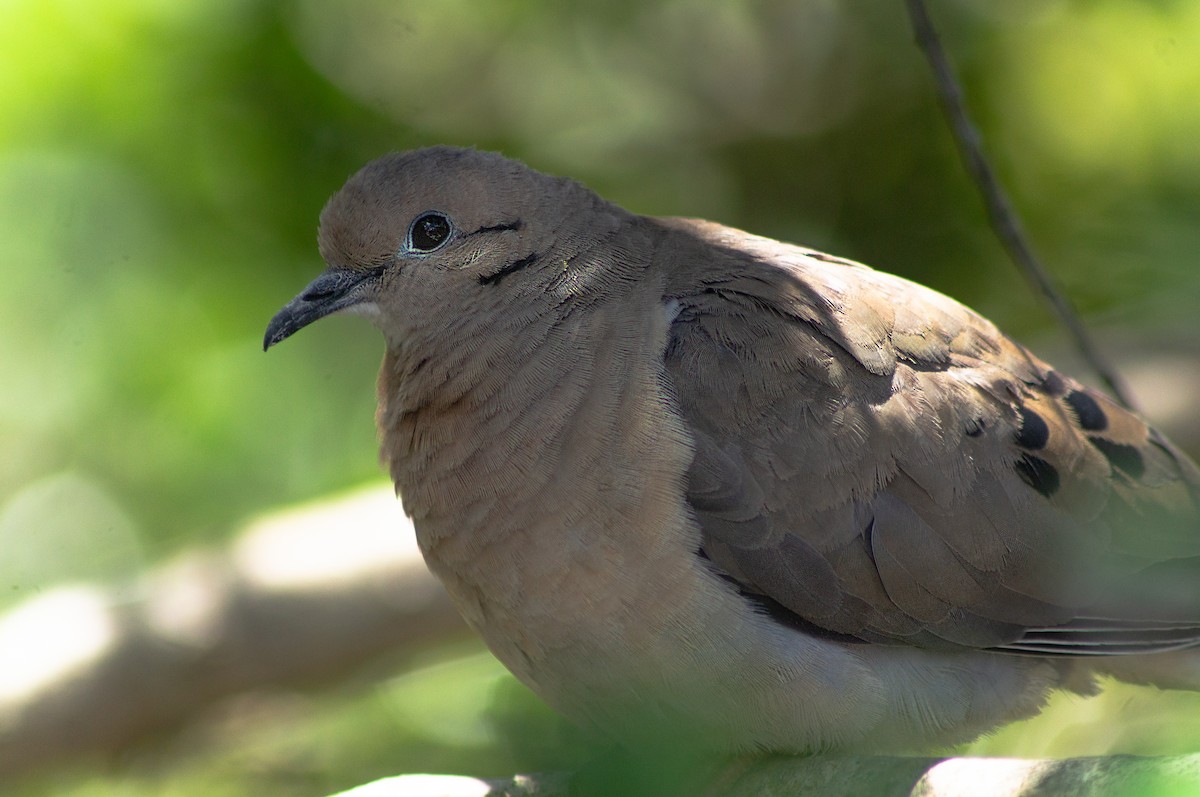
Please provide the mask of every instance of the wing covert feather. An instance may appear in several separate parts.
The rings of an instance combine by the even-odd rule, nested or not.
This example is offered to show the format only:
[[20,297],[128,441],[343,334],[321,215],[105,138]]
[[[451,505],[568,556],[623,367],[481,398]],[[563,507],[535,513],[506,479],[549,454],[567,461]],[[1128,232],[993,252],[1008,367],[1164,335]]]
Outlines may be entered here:
[[680,409],[697,443],[689,480],[689,500],[702,529],[705,554],[748,595],[770,600],[819,628],[875,642],[1079,654],[1151,649],[1200,642],[1200,477],[1194,464],[1132,413],[1057,372],[1000,333],[989,321],[939,293],[865,266],[704,222],[664,220],[677,239],[677,261],[666,264],[668,298],[679,303],[665,359]]

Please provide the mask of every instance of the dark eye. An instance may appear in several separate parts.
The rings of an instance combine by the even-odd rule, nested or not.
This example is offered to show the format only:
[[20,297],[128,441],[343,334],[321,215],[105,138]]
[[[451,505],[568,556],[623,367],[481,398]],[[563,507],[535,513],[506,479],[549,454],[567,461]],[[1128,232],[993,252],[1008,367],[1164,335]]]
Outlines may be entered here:
[[410,228],[408,236],[408,243],[409,249],[415,252],[430,252],[440,247],[449,239],[452,228],[450,221],[445,215],[435,212],[426,212],[415,219]]

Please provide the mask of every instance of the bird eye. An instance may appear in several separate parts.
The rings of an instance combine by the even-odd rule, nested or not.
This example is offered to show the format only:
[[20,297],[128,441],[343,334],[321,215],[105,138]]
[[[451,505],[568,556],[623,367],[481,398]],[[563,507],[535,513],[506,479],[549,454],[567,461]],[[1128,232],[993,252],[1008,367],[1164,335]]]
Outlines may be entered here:
[[409,249],[414,252],[423,253],[434,251],[444,244],[449,239],[452,229],[451,222],[445,215],[435,212],[426,212],[415,219],[409,230],[407,244]]

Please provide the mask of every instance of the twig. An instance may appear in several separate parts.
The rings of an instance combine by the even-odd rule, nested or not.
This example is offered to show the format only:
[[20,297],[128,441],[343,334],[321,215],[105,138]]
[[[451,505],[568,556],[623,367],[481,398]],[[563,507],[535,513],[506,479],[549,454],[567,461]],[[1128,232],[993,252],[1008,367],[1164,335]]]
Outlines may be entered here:
[[1084,358],[1119,402],[1129,409],[1133,406],[1128,389],[1118,373],[1101,353],[1075,310],[1054,283],[1053,279],[1032,251],[1008,199],[984,154],[978,131],[968,117],[961,90],[922,0],[906,0],[916,39],[930,64],[937,84],[940,100],[950,125],[959,154],[981,193],[992,227],[1020,271],[1037,291],[1041,293],[1071,335]]

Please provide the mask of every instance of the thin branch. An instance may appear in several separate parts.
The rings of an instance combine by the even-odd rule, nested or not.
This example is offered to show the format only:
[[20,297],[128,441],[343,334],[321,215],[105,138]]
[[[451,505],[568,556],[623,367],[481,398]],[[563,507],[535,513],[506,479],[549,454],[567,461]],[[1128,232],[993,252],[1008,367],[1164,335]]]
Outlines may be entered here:
[[1129,391],[1121,377],[1100,351],[1077,313],[1033,252],[1008,199],[984,153],[979,133],[968,116],[961,91],[935,29],[922,0],[906,0],[915,37],[931,66],[937,85],[942,106],[952,130],[955,142],[964,165],[973,178],[983,198],[992,227],[1018,268],[1035,289],[1043,296],[1071,335],[1084,358],[1119,402],[1130,409],[1133,405]]

